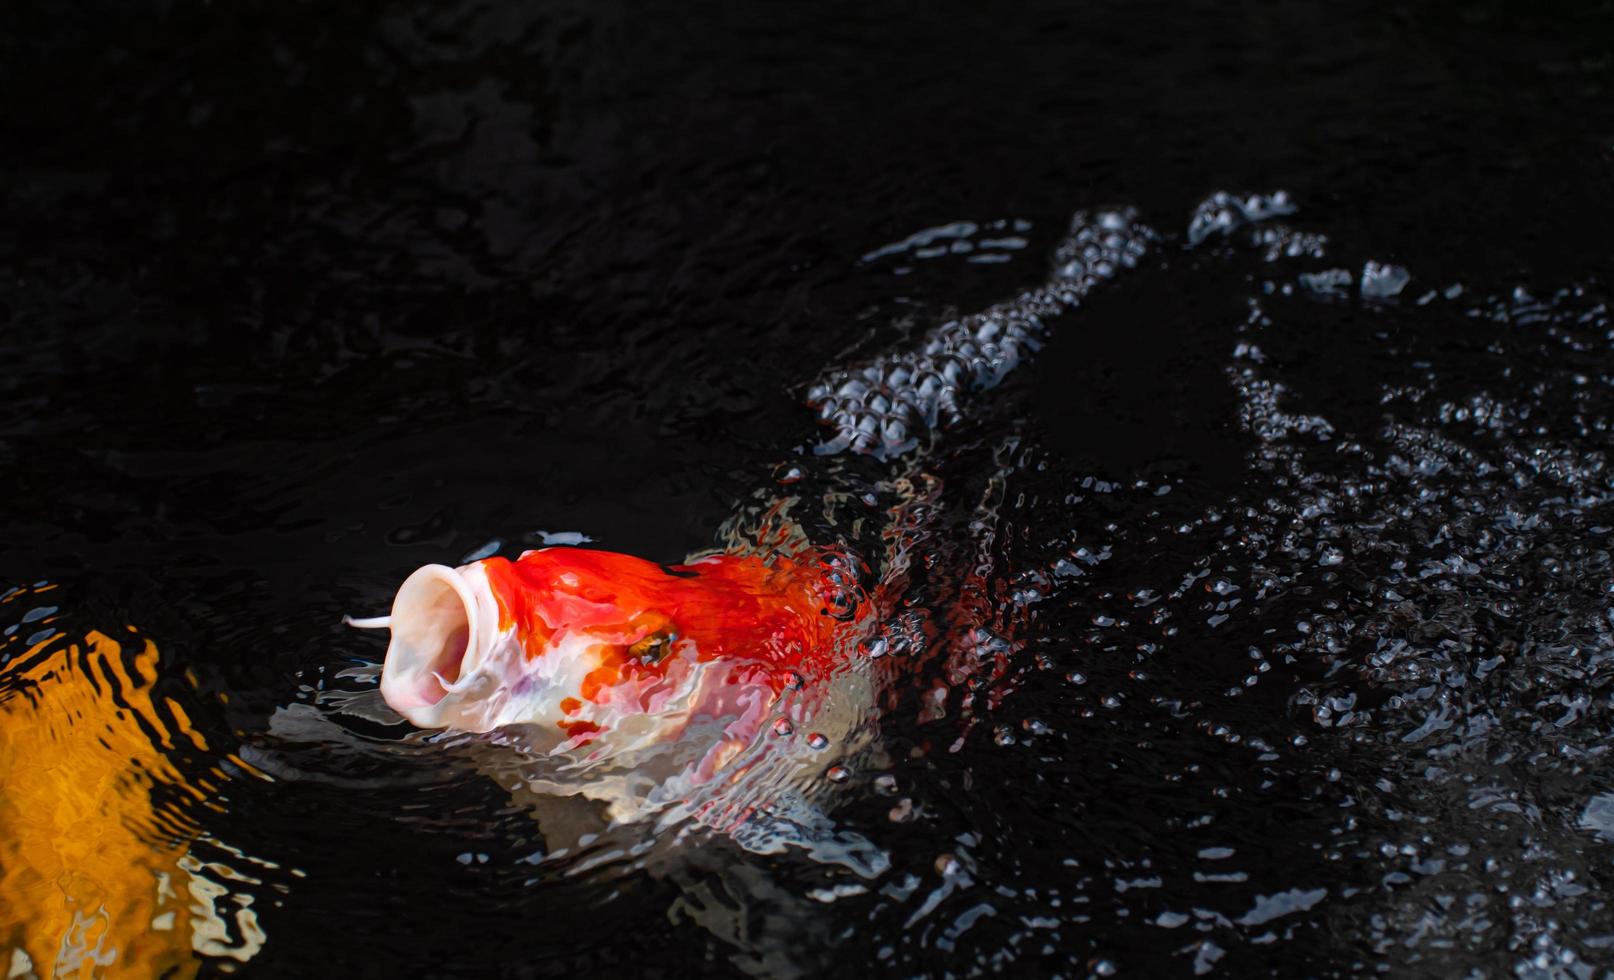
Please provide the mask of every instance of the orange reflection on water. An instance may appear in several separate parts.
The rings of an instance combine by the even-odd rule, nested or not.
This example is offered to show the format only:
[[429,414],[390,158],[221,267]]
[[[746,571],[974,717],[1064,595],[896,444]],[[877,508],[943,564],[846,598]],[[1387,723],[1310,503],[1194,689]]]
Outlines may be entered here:
[[[209,930],[212,907],[198,904],[189,847],[201,831],[191,813],[197,806],[217,808],[209,799],[224,777],[218,770],[188,778],[177,770],[170,754],[177,748],[204,751],[209,747],[177,701],[153,695],[160,652],[152,642],[131,635],[127,647],[105,634],[90,631],[81,642],[68,643],[58,634],[13,657],[0,671],[0,958],[6,976],[190,976],[201,964],[194,951],[199,936]],[[154,790],[169,802],[157,806]]]

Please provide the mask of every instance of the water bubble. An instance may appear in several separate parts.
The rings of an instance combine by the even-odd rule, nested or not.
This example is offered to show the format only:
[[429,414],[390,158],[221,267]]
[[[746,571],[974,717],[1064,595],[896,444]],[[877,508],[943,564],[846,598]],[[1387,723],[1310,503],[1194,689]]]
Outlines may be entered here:
[[1360,279],[1360,292],[1364,299],[1375,300],[1388,300],[1398,295],[1412,278],[1410,273],[1403,267],[1370,260],[1364,263]]

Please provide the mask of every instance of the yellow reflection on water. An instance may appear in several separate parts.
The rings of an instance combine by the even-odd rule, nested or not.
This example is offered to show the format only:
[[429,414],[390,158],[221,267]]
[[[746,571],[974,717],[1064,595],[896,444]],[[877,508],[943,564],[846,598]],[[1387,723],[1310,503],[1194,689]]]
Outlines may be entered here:
[[[177,748],[209,749],[178,702],[153,695],[160,652],[154,644],[130,634],[127,646],[97,631],[69,644],[59,633],[16,655],[0,669],[0,974],[10,977],[190,976],[201,966],[196,950],[246,959],[264,938],[248,908],[232,917],[242,943],[218,945],[217,882],[196,873],[204,868],[188,851],[202,831],[191,814],[196,808],[219,809],[211,797],[226,777],[218,769],[189,777],[177,770],[170,754]],[[166,794],[160,807],[153,793]]]

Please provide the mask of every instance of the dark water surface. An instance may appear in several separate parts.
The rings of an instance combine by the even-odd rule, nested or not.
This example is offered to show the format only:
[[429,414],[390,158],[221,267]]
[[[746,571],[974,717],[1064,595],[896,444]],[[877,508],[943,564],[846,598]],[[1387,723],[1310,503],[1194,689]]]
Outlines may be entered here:
[[[110,962],[267,975],[863,974],[1608,976],[1614,961],[1614,467],[1614,342],[1606,296],[1614,220],[1614,11],[1608,3],[1234,4],[669,5],[380,3],[9,5],[0,16],[0,588],[0,779],[0,955],[44,974],[87,962],[176,909],[160,956],[129,939]],[[884,701],[878,744],[823,801],[835,822],[890,859],[872,879],[791,851],[762,858],[715,834],[557,855],[543,818],[458,756],[380,718],[318,721],[333,692],[365,692],[383,644],[339,626],[342,613],[379,613],[414,566],[522,550],[559,531],[666,562],[709,547],[743,500],[776,492],[774,467],[816,438],[800,392],[820,371],[1037,282],[1073,209],[1118,201],[1179,236],[1194,202],[1219,189],[1288,190],[1327,254],[1267,260],[1260,249],[1173,245],[1058,326],[1054,342],[921,460],[939,493],[922,541],[929,572],[910,598],[951,630]],[[1400,294],[1378,302],[1355,287],[1367,260],[1410,270]],[[909,236],[963,221],[943,250]]]

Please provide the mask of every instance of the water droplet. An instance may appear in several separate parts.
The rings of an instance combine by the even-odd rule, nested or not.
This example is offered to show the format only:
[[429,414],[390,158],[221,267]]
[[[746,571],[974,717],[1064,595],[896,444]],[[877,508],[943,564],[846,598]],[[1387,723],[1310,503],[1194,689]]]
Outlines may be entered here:
[[846,767],[839,765],[835,765],[830,767],[826,772],[826,778],[833,783],[841,783],[846,781],[850,776],[850,772]]
[[781,717],[775,720],[772,727],[772,731],[776,736],[783,737],[789,736],[794,733],[794,728],[789,719]]
[[807,739],[807,745],[814,750],[824,750],[829,744],[829,739],[821,733],[815,732],[809,735]]

